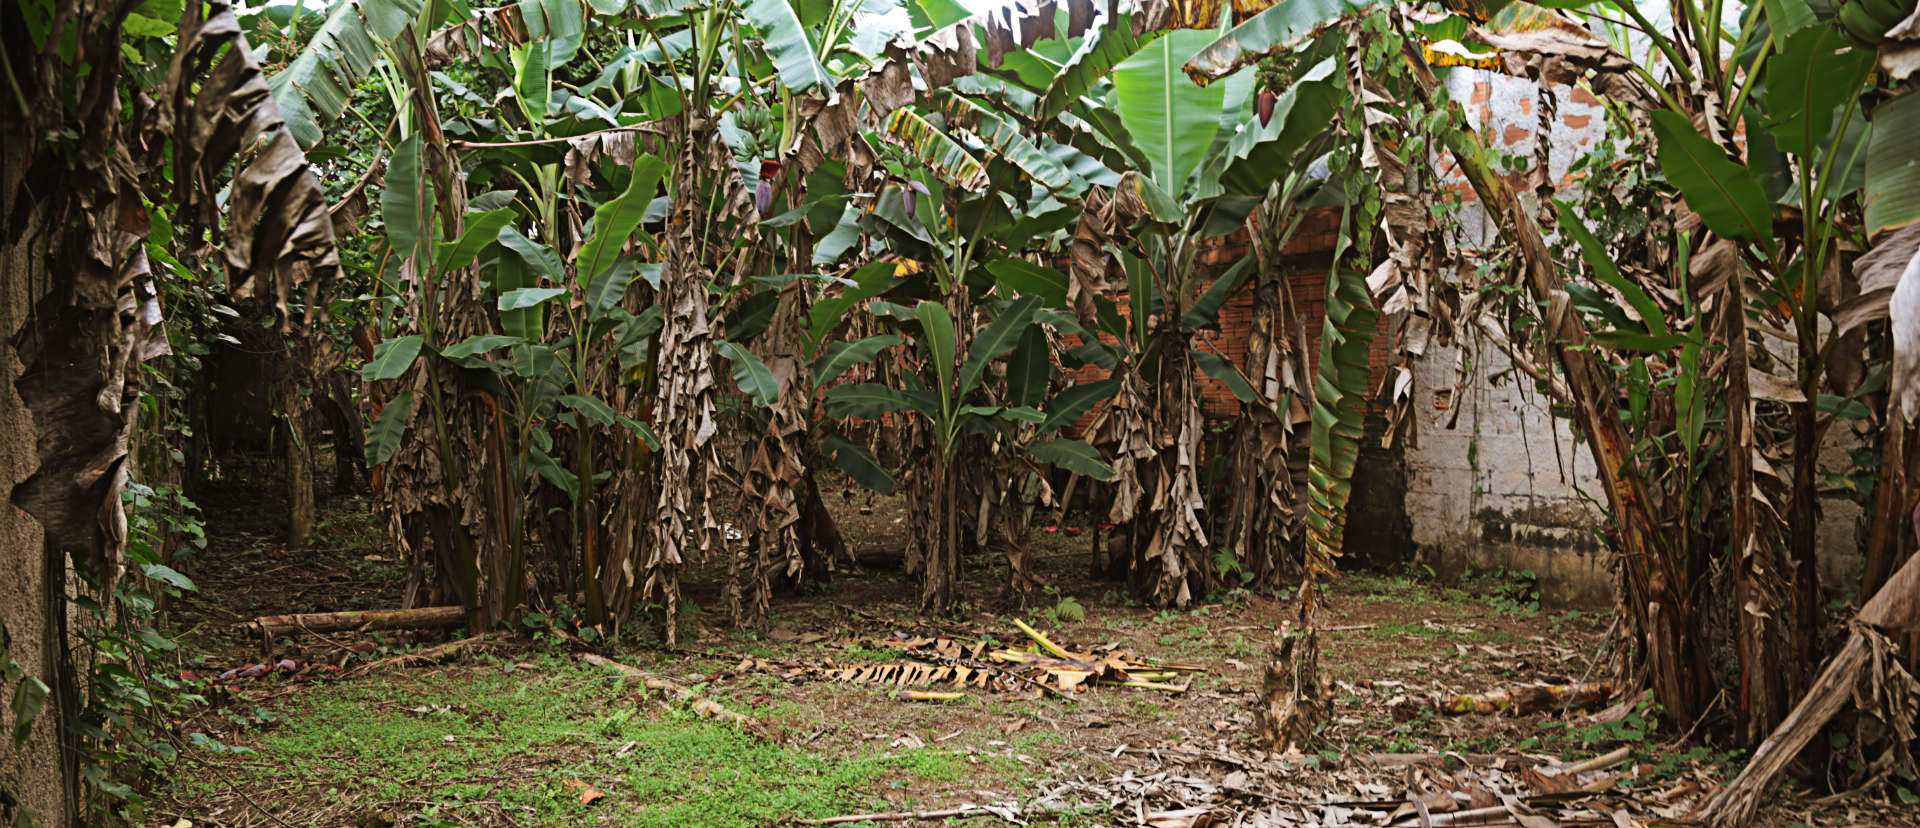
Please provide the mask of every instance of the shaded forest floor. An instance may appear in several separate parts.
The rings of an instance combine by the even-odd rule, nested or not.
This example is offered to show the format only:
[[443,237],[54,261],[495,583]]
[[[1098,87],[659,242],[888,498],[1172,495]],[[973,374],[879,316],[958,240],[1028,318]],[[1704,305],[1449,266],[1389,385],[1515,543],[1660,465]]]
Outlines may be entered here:
[[[1660,731],[1643,704],[1517,716],[1441,715],[1404,699],[1604,677],[1609,613],[1540,611],[1522,581],[1491,575],[1451,586],[1397,574],[1352,574],[1335,583],[1325,604],[1321,671],[1333,684],[1333,718],[1314,754],[1270,757],[1256,751],[1252,712],[1270,630],[1285,613],[1285,598],[1235,590],[1178,613],[1128,606],[1121,585],[1087,577],[1090,535],[1033,534],[1045,595],[1026,608],[1002,605],[1003,566],[973,565],[962,594],[977,597],[959,617],[920,625],[915,584],[895,570],[848,572],[809,594],[776,599],[766,631],[730,629],[712,584],[696,585],[678,652],[634,636],[593,645],[605,657],[672,679],[770,727],[769,741],[650,697],[632,683],[577,659],[583,642],[548,632],[496,635],[450,659],[354,669],[449,640],[448,634],[391,631],[283,638],[271,656],[301,662],[303,673],[207,683],[214,703],[181,726],[199,745],[150,798],[156,825],[212,825],[558,825],[717,826],[787,824],[856,813],[1000,807],[959,820],[970,824],[1151,825],[1218,825],[1421,824],[1420,808],[1371,805],[1420,792],[1433,818],[1482,809],[1513,825],[1540,816],[1564,825],[1653,825],[1679,818],[1729,772],[1727,755],[1678,747],[1680,734]],[[206,497],[212,546],[186,568],[200,587],[174,609],[187,671],[206,677],[261,660],[260,642],[236,625],[263,614],[397,607],[403,570],[359,498],[328,502],[310,552],[279,551],[275,515],[251,489]],[[744,659],[779,665],[899,663],[908,657],[886,638],[942,636],[1032,647],[1010,619],[1024,620],[1071,649],[1110,645],[1142,659],[1195,665],[1181,692],[1103,685],[1064,695],[967,688],[959,700],[898,701],[894,685],[794,680],[740,667]],[[1857,796],[1824,803],[1791,791],[1765,815],[1769,825],[1920,824],[1912,808]],[[907,535],[897,502],[833,499],[849,541],[863,558],[896,553]],[[934,817],[871,824],[947,824]]]

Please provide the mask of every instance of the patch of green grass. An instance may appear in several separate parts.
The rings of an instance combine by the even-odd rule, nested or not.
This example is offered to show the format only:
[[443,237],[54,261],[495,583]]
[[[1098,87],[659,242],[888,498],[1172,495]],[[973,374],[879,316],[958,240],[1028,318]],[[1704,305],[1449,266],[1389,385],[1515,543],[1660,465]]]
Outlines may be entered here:
[[1449,635],[1446,629],[1437,629],[1413,622],[1383,622],[1368,630],[1366,634],[1377,640],[1386,640],[1404,635],[1422,638],[1433,638]]
[[1245,659],[1252,658],[1258,655],[1261,647],[1259,643],[1237,632],[1228,635],[1225,641],[1225,653],[1231,657],[1239,659]]
[[[683,711],[663,712],[612,677],[548,656],[536,670],[460,670],[313,687],[290,699],[274,723],[243,739],[253,750],[246,763],[222,769],[239,786],[256,791],[299,791],[310,809],[346,799],[387,817],[445,819],[457,823],[481,819],[485,808],[505,808],[522,824],[573,824],[616,813],[615,823],[633,826],[730,826],[845,813],[881,805],[881,792],[920,781],[955,782],[969,773],[963,756],[935,747],[892,752],[877,744],[840,757],[762,742],[734,728]],[[176,795],[187,797],[220,792],[219,782],[188,778],[176,782]],[[577,780],[605,792],[606,800],[583,806],[568,783]]]

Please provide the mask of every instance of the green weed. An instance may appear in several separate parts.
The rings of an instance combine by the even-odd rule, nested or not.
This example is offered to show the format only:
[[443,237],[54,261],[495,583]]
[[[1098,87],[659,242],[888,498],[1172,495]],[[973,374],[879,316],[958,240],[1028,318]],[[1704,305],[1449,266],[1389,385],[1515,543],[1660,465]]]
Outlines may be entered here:
[[[728,826],[832,815],[879,805],[882,791],[919,781],[952,782],[969,773],[962,756],[935,747],[896,753],[877,746],[840,758],[765,743],[736,729],[683,711],[665,712],[635,698],[630,685],[548,655],[536,670],[432,672],[404,685],[360,683],[315,687],[296,697],[273,720],[250,716],[252,762],[228,767],[237,783],[255,790],[303,790],[315,806],[348,798],[363,804],[365,811],[421,822],[463,824],[483,817],[482,807],[505,808],[524,824],[564,824],[587,821],[590,809],[617,809],[619,824],[637,826]],[[175,783],[178,795],[216,793],[219,785],[185,777]],[[605,792],[607,801],[585,806],[569,783],[576,780]]]

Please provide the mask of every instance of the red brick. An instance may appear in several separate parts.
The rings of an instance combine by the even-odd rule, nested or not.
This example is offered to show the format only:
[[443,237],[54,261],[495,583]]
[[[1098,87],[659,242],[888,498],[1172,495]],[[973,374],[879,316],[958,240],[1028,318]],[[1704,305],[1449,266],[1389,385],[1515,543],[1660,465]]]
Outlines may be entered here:
[[1530,130],[1517,125],[1508,125],[1502,135],[1502,143],[1509,147],[1517,147],[1525,142],[1533,134]]
[[1571,114],[1562,116],[1562,120],[1565,125],[1572,129],[1582,129],[1587,127],[1591,122],[1591,116],[1585,115],[1574,115]]
[[[1253,317],[1253,295],[1242,291],[1220,310],[1217,332],[1209,331],[1196,338],[1195,347],[1221,355],[1245,371],[1247,359],[1246,351]],[[1307,359],[1310,371],[1317,364],[1319,344],[1323,333],[1327,273],[1317,270],[1289,272],[1289,289],[1306,330]],[[1340,214],[1337,209],[1314,210],[1301,222],[1282,255],[1292,257],[1330,254],[1337,237]],[[1231,419],[1240,413],[1240,404],[1225,384],[1196,370],[1196,389],[1206,416],[1212,419]],[[1202,264],[1218,274],[1248,252],[1247,234],[1241,232],[1203,243]],[[1369,354],[1374,391],[1384,383],[1389,357],[1385,320]],[[1092,364],[1068,373],[1067,381],[1075,384],[1099,381],[1110,373]],[[1097,406],[1070,429],[1070,435],[1078,435],[1101,409]],[[1125,317],[1131,310],[1124,296],[1114,296],[1119,312]],[[1079,344],[1078,338],[1068,337],[1069,347]],[[1114,342],[1113,337],[1102,333],[1102,341]]]
[[1575,103],[1587,105],[1598,105],[1599,101],[1591,94],[1584,89],[1574,88],[1570,96],[1571,100]]

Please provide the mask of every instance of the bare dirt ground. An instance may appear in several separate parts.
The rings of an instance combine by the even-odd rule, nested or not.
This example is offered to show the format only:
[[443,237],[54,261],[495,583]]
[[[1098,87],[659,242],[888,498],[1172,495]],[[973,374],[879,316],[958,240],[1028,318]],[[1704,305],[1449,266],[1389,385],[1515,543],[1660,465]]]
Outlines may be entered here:
[[[1122,585],[1087,576],[1091,532],[1033,534],[1044,594],[1019,608],[1002,599],[1003,565],[979,560],[966,572],[967,603],[955,618],[918,619],[912,579],[882,568],[841,573],[827,586],[776,601],[765,631],[731,629],[711,581],[695,583],[680,650],[667,652],[641,634],[588,644],[574,632],[497,633],[449,657],[373,664],[448,640],[446,633],[371,632],[281,640],[271,656],[300,662],[299,674],[207,682],[214,704],[181,724],[199,745],[149,800],[155,824],[232,825],[766,825],[892,812],[885,820],[841,824],[1292,825],[1676,825],[1729,772],[1729,755],[1683,745],[1642,702],[1520,715],[1443,715],[1419,699],[1529,685],[1562,685],[1604,678],[1610,613],[1540,611],[1512,575],[1444,585],[1404,574],[1354,573],[1334,583],[1324,606],[1321,667],[1333,716],[1310,751],[1274,757],[1258,749],[1253,713],[1270,633],[1287,610],[1286,597],[1227,591],[1181,612],[1128,606]],[[177,607],[189,671],[205,677],[261,660],[259,641],[236,625],[259,615],[397,606],[401,568],[357,498],[329,503],[312,551],[283,553],[255,492],[229,491],[207,502],[217,542],[189,568],[200,589]],[[786,675],[829,665],[908,665],[914,656],[886,639],[920,638],[1033,652],[1017,618],[1070,650],[1119,649],[1139,664],[1185,664],[1170,690],[1101,684],[1059,694],[1024,686],[912,688],[965,693],[953,701],[900,701],[899,686]],[[1767,825],[1918,825],[1920,818],[1889,789],[1820,801],[1802,789],[1786,791],[1763,817]],[[703,718],[577,658],[585,650],[671,680],[765,725],[770,739]],[[895,501],[833,498],[845,533],[862,557],[899,553],[908,519]]]

